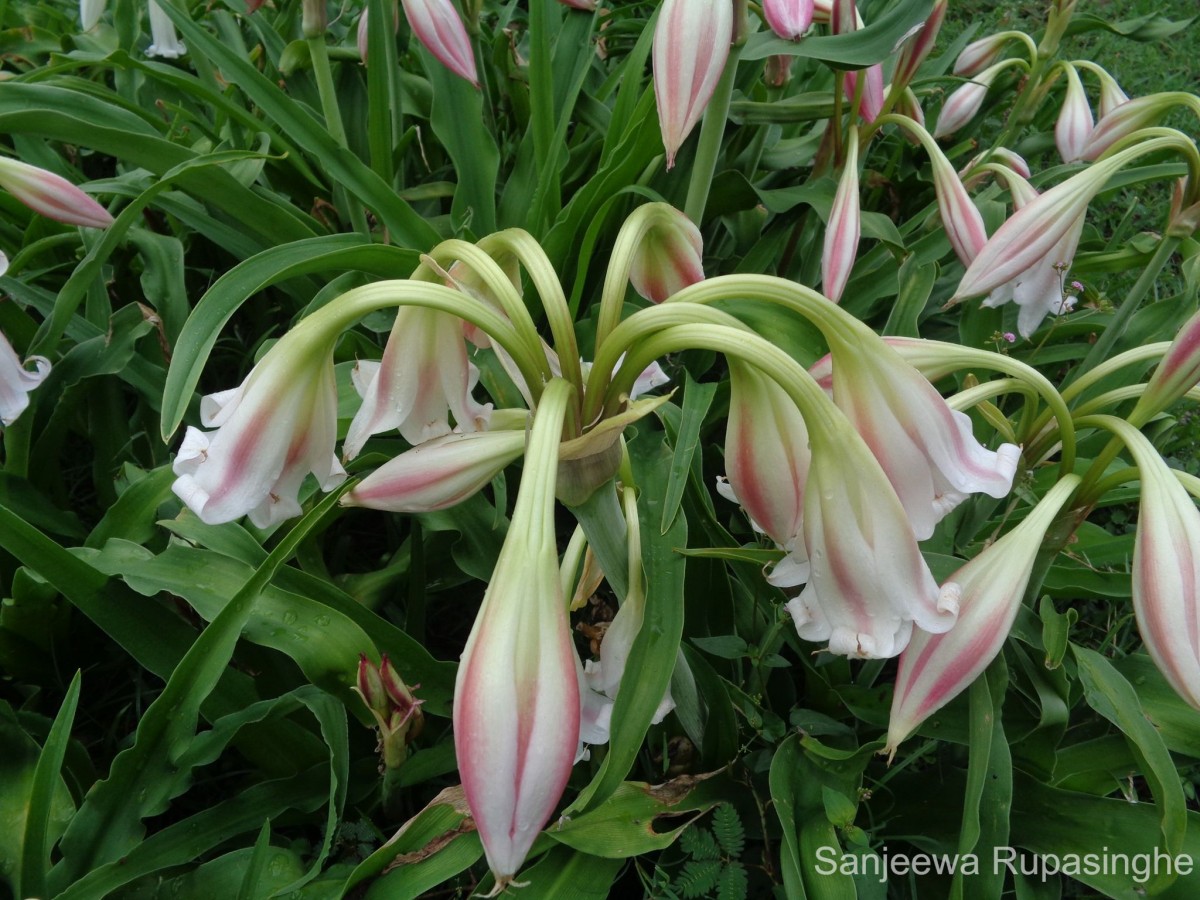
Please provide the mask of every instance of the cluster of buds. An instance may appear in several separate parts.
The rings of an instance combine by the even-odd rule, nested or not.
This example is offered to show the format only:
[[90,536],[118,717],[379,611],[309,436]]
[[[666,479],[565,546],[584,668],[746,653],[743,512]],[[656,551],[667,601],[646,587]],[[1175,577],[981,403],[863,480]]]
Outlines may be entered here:
[[413,692],[419,685],[409,688],[399,676],[386,654],[382,656],[380,664],[375,666],[363,653],[360,658],[355,687],[375,721],[379,734],[379,747],[383,768],[390,770],[397,769],[407,759],[409,745],[418,737],[424,727],[424,717],[420,707],[424,701],[415,698]]

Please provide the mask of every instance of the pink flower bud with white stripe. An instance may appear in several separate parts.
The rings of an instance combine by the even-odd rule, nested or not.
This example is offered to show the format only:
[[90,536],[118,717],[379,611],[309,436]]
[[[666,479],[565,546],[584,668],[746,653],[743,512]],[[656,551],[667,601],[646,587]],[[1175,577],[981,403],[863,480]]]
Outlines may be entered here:
[[[368,11],[365,7],[358,21],[356,33],[356,44],[361,59],[364,64],[368,62],[369,48],[369,31],[370,27]],[[393,2],[393,33],[397,32],[399,25],[399,9]]]
[[667,156],[667,169],[672,168],[679,148],[703,115],[725,67],[733,35],[733,6],[730,0],[665,0],[660,11],[653,40],[652,56],[655,92],[663,141]]
[[939,114],[933,137],[940,138],[953,134],[973,120],[981,108],[991,84],[1002,70],[1018,60],[1005,60],[986,69],[961,86],[947,97]]
[[412,306],[404,306],[399,309],[381,361],[359,361],[353,373],[353,381],[364,402],[350,424],[344,445],[345,458],[353,460],[371,435],[396,428],[410,444],[417,445],[452,431],[447,414],[452,413],[459,431],[471,432],[487,426],[491,406],[478,404],[470,394],[478,379],[478,370],[468,361],[462,320],[443,312]]
[[829,419],[810,422],[812,456],[805,492],[803,535],[811,570],[806,588],[786,605],[802,640],[827,641],[830,653],[858,658],[888,658],[899,654],[909,642],[914,624],[930,632],[944,632],[953,626],[957,611],[953,597],[942,596],[920,552],[906,512],[869,449],[846,422]]
[[892,76],[893,84],[906,87],[916,75],[917,71],[932,50],[946,14],[948,0],[936,0],[930,15],[916,33],[903,42]]
[[801,568],[800,584],[807,576],[807,558],[801,538],[806,485],[811,458],[808,431],[801,413],[786,392],[774,381],[756,368],[731,358],[729,362],[731,394],[725,445],[726,473],[734,500],[745,509],[755,527],[789,553],[791,561],[785,569]]
[[1082,158],[1088,161],[1096,160],[1122,139],[1139,130],[1156,124],[1178,103],[1180,97],[1189,96],[1176,93],[1158,93],[1132,99],[1119,105],[1107,114],[1103,115],[1092,131],[1082,151]]
[[1180,329],[1153,373],[1129,420],[1139,426],[1175,403],[1200,382],[1200,313],[1195,313]]
[[813,0],[763,0],[762,6],[764,18],[772,31],[778,36],[787,40],[797,40],[807,32],[813,22],[814,10]]
[[1110,73],[1100,67],[1096,67],[1091,70],[1097,75],[1100,85],[1099,113],[1101,118],[1107,116],[1130,99]]
[[822,289],[824,294],[835,303],[839,302],[853,268],[861,235],[861,216],[858,169],[858,145],[856,136],[852,135],[847,145],[847,154],[825,232],[822,260]]
[[450,434],[428,441],[398,455],[370,474],[341,498],[341,504],[405,513],[427,512],[449,508],[472,496],[489,483],[507,466],[524,454],[526,434],[522,431],[484,431],[462,434]]
[[1150,656],[1171,686],[1191,706],[1200,710],[1200,514],[1194,501],[1147,439],[1126,442],[1138,466],[1142,483],[1132,568],[1132,599],[1139,632]]
[[206,524],[230,522],[246,514],[261,529],[302,513],[297,497],[305,477],[311,472],[323,490],[330,490],[346,477],[333,452],[337,434],[337,396],[330,338],[298,327],[283,337],[260,359],[240,387],[204,397],[201,406],[201,422],[216,431],[204,432],[189,426],[172,468],[178,477],[171,488]]
[[[846,98],[852,101],[858,90],[859,77],[866,78],[859,101],[858,112],[864,121],[871,122],[880,114],[884,101],[882,64],[875,64],[864,70],[851,70],[844,73],[843,88]],[[832,5],[830,23],[833,34],[849,34],[861,28],[863,24],[853,0],[834,0]]]
[[966,189],[973,189],[985,179],[987,172],[986,168],[980,168],[986,156],[987,164],[999,163],[1026,179],[1031,178],[1031,171],[1027,162],[1018,154],[1010,149],[1001,147],[994,149],[986,154],[979,154],[959,170],[959,177]]
[[1066,68],[1067,87],[1055,128],[1056,146],[1064,162],[1073,162],[1082,158],[1085,147],[1095,125],[1092,112],[1080,78],[1075,68],[1068,64]]
[[1045,534],[1081,479],[1071,474],[1058,483],[1014,530],[989,546],[948,578],[942,592],[957,593],[959,606],[958,621],[950,631],[936,635],[917,631],[900,657],[893,697],[886,749],[890,755],[921,723],[968,687],[998,655],[1017,615]]
[[996,452],[983,447],[973,436],[970,417],[960,411],[952,410],[930,382],[883,341],[864,328],[827,333],[833,362],[833,397],[874,454],[903,505],[918,541],[931,536],[937,523],[972,493],[984,493],[997,499],[1009,494],[1020,457],[1020,447],[1004,443]]
[[435,58],[451,71],[478,87],[478,79],[473,47],[461,18],[451,0],[401,0],[405,15],[416,36]]
[[0,157],[0,186],[33,211],[48,218],[68,224],[101,228],[112,224],[113,219],[106,209],[77,187],[56,174],[14,159]]
[[[40,384],[50,372],[51,364],[45,357],[39,356],[30,357],[23,363],[5,336],[0,332],[0,424],[11,425],[30,403],[28,394]],[[35,368],[31,371],[26,367],[28,363],[33,363]]]
[[[639,239],[630,261],[629,279],[638,294],[651,302],[660,303],[680,290],[704,279],[703,260],[703,241],[700,231],[685,214],[666,203],[656,202],[641,205],[626,222],[641,226]],[[644,217],[644,221],[638,222],[634,217]]]
[[548,383],[532,425],[527,460],[511,523],[458,668],[453,713],[454,742],[463,788],[499,890],[511,883],[543,826],[550,819],[569,778],[580,735],[580,698],[576,655],[569,630],[555,538],[554,513],[558,446],[570,391],[569,383],[556,379]]
[[956,60],[953,70],[953,74],[964,77],[971,77],[978,74],[999,60],[1006,44],[1014,38],[1010,33],[1005,32],[981,38],[967,45],[960,53]]

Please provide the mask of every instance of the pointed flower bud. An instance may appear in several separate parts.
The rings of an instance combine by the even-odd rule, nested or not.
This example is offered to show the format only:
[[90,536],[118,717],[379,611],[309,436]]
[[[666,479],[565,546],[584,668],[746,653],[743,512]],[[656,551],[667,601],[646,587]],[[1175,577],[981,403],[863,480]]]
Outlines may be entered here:
[[939,114],[933,137],[940,138],[953,134],[966,125],[977,115],[984,102],[990,85],[1001,71],[1008,66],[1011,60],[1007,60],[996,64],[980,72],[953,92],[945,101]]
[[486,426],[492,407],[476,403],[471,395],[478,378],[478,370],[468,361],[462,321],[446,313],[413,306],[404,306],[399,309],[381,361],[359,361],[353,373],[354,384],[364,401],[350,425],[344,445],[345,458],[355,458],[371,435],[397,428],[410,444],[416,445],[451,432],[448,414],[452,412],[458,429],[464,432],[476,431]]
[[950,408],[931,383],[889,346],[865,329],[855,329],[855,334],[828,334],[833,364],[833,398],[868,445],[897,493],[918,540],[930,538],[938,521],[974,492],[998,498],[1009,494],[1020,457],[1020,448],[1006,443],[994,452],[984,447],[973,437],[970,417]]
[[862,71],[849,71],[845,73],[845,85],[844,89],[847,99],[852,100],[857,90],[858,79],[865,73],[866,82],[859,103],[858,111],[861,118],[866,122],[872,122],[880,115],[884,102],[882,64],[875,64]]
[[454,506],[478,492],[525,451],[525,435],[523,431],[483,431],[465,434],[449,434],[423,443],[393,458],[371,474],[342,497],[341,504],[405,513],[429,512]]
[[771,30],[778,36],[787,40],[799,40],[807,31],[813,22],[814,8],[813,0],[763,0],[762,8],[764,17]]
[[808,579],[807,558],[802,539],[805,488],[811,459],[807,429],[802,416],[792,400],[778,384],[754,367],[729,358],[731,393],[725,444],[725,465],[733,500],[745,509],[755,527],[788,552],[790,560],[784,571],[795,569],[795,585]]
[[886,748],[890,754],[931,715],[967,688],[999,653],[1015,619],[1046,532],[1078,484],[1081,478],[1071,474],[1058,483],[1014,530],[986,548],[949,577],[942,592],[958,592],[959,616],[954,628],[942,634],[916,632],[900,657],[893,697]]
[[102,228],[112,224],[113,219],[106,209],[77,187],[56,174],[14,159],[0,158],[0,186],[36,213],[64,223],[83,226]]
[[1171,343],[1152,375],[1129,420],[1139,426],[1171,406],[1200,382],[1200,311],[1188,319]]
[[661,302],[680,290],[704,279],[703,262],[703,240],[699,230],[684,213],[665,203],[655,202],[640,206],[637,213],[646,217],[640,237],[631,260],[629,278],[634,288],[640,296],[655,303]]
[[1161,120],[1176,102],[1177,94],[1167,93],[1158,93],[1132,99],[1116,107],[1097,122],[1082,150],[1082,158],[1089,161],[1096,160],[1120,140],[1141,129],[1154,125]]
[[548,384],[533,422],[526,465],[511,522],[458,669],[453,714],[455,748],[466,798],[499,889],[511,882],[541,829],[552,815],[570,775],[580,733],[580,702],[576,654],[569,632],[555,540],[554,501],[558,446],[570,391],[568,383],[557,378]]
[[822,289],[824,294],[835,303],[839,302],[853,268],[861,235],[861,217],[858,169],[858,142],[853,133],[847,144],[847,154],[825,232],[822,260]]
[[[361,59],[364,64],[368,63],[369,45],[369,32],[370,26],[367,8],[364,8],[358,22],[356,33],[356,45]],[[399,27],[399,8],[393,0],[393,33],[397,32]]]
[[907,86],[915,76],[919,68],[933,48],[944,19],[949,0],[936,0],[931,13],[919,30],[903,43],[892,76],[893,84]]
[[406,17],[414,33],[424,46],[448,69],[478,87],[478,77],[473,48],[465,27],[451,0],[401,0]]
[[398,768],[407,758],[407,747],[421,732],[424,722],[420,707],[424,701],[415,698],[407,685],[403,682],[385,654],[379,666],[372,664],[365,654],[360,654],[356,688],[375,720],[380,733],[380,747],[385,768]]
[[238,388],[205,397],[201,406],[201,423],[216,430],[208,433],[189,426],[172,468],[178,477],[171,488],[206,524],[229,522],[247,514],[256,526],[266,528],[302,512],[297,498],[302,482],[311,471],[324,491],[332,489],[346,476],[333,454],[337,431],[337,399],[330,338],[293,329],[273,346]]
[[1084,149],[1095,125],[1090,106],[1079,75],[1073,66],[1066,65],[1067,88],[1055,129],[1056,146],[1064,162],[1073,162],[1082,158]]
[[147,56],[174,59],[186,54],[187,48],[180,39],[173,23],[155,0],[149,0],[148,5],[152,42],[146,51]]
[[[0,332],[0,424],[11,425],[29,405],[28,394],[42,382],[50,372],[51,364],[45,357],[39,356],[28,357],[24,365],[5,336]],[[34,364],[34,370],[30,371],[26,366],[29,362]]]
[[703,115],[724,69],[733,35],[733,4],[724,0],[665,0],[661,9],[654,36],[652,54],[655,90],[663,141],[667,154],[667,169],[672,168],[679,148]]
[[1101,118],[1107,116],[1130,99],[1117,82],[1106,70],[1096,67],[1093,71],[1098,77],[1100,84],[1100,96],[1099,111]]
[[1006,44],[1013,39],[1010,33],[1000,33],[979,39],[966,46],[960,53],[954,65],[953,74],[964,77],[972,77],[978,74],[999,60]]

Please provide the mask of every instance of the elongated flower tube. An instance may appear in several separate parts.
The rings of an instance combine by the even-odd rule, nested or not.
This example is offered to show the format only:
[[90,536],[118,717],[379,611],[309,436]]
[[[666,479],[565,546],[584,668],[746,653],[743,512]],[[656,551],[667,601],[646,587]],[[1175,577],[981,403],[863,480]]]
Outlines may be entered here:
[[152,42],[146,51],[147,56],[174,59],[186,54],[187,48],[180,39],[173,23],[159,5],[153,0],[148,0],[148,9],[151,32]]
[[1180,329],[1153,373],[1135,408],[1129,416],[1129,421],[1139,427],[1160,412],[1170,407],[1200,382],[1200,313],[1195,313]]
[[1016,212],[996,232],[968,267],[951,302],[986,293],[994,295],[986,303],[994,306],[1011,298],[1021,306],[1017,329],[1026,337],[1032,333],[1045,316],[1062,308],[1061,276],[1074,255],[1090,201],[1116,171],[1137,155],[1174,143],[1168,138],[1157,138],[1116,153],[1045,192]]
[[547,386],[532,425],[526,464],[511,524],[458,668],[453,713],[455,748],[465,794],[499,890],[512,881],[542,827],[549,820],[566,785],[577,748],[580,725],[580,699],[575,653],[569,632],[555,540],[554,501],[558,446],[571,388],[567,382],[556,378]]
[[5,336],[0,332],[0,424],[11,425],[30,403],[28,394],[40,384],[50,372],[51,364],[45,357],[35,356],[28,358],[25,363],[34,363],[34,370],[27,369]]
[[1079,75],[1073,66],[1066,65],[1067,88],[1055,129],[1056,146],[1064,162],[1075,162],[1083,157],[1084,149],[1095,125],[1093,115]]
[[838,186],[825,232],[822,259],[822,289],[824,294],[835,303],[839,302],[853,268],[861,236],[861,216],[858,169],[858,141],[852,138],[847,144],[847,152],[843,170]]
[[667,155],[667,169],[672,168],[678,150],[702,116],[715,90],[727,60],[733,35],[733,4],[727,0],[665,0],[659,14],[653,41],[652,55],[655,91],[663,142]]
[[889,755],[927,718],[967,688],[999,654],[1019,609],[1039,550],[1048,528],[1082,479],[1072,474],[1059,481],[1019,525],[948,577],[942,591],[958,591],[959,617],[954,629],[938,635],[917,631],[900,657],[890,716],[886,749]]
[[772,31],[778,36],[787,40],[799,40],[813,23],[814,9],[813,0],[764,0],[762,6],[764,18]]
[[364,401],[350,425],[344,445],[346,459],[355,458],[370,435],[397,428],[409,443],[416,445],[451,432],[448,413],[452,412],[459,431],[470,432],[484,427],[490,415],[490,405],[477,404],[471,395],[479,374],[467,357],[462,321],[445,313],[406,305],[399,309],[381,361],[359,361],[353,374],[354,383]]
[[465,27],[451,0],[401,0],[405,15],[415,35],[434,57],[451,71],[478,87],[478,77],[473,48]]
[[209,433],[189,426],[172,468],[178,477],[171,488],[206,524],[227,523],[248,514],[254,525],[264,528],[301,513],[297,495],[305,477],[311,472],[324,490],[329,490],[346,477],[335,456],[337,402],[331,338],[296,329],[277,341],[238,388],[205,397],[201,406],[201,423],[217,430]]
[[734,500],[746,510],[754,525],[788,553],[788,559],[774,568],[785,574],[788,585],[803,583],[808,578],[808,561],[802,538],[805,488],[811,457],[807,427],[796,405],[774,381],[752,366],[735,359],[729,359],[731,396],[726,432],[725,453],[726,473]]
[[0,186],[36,213],[64,223],[83,226],[102,228],[112,224],[113,219],[106,209],[77,187],[58,175],[43,169],[10,158],[0,158]]
[[406,513],[428,512],[454,506],[481,490],[507,466],[523,454],[525,446],[524,431],[482,431],[465,434],[450,434],[421,444],[395,457],[373,472],[340,499],[341,504]]
[[1119,105],[1097,122],[1081,152],[1083,159],[1090,161],[1096,160],[1122,139],[1141,129],[1151,126],[1159,122],[1180,99],[1189,96],[1174,92],[1153,94],[1133,99]]
[[877,458],[904,507],[918,540],[930,538],[938,521],[974,492],[999,498],[1009,494],[1021,453],[1017,446],[1005,443],[996,452],[986,449],[974,438],[969,416],[951,409],[932,385],[887,344],[877,339],[865,340],[866,332],[855,329],[855,333],[827,333],[833,362],[833,397]]
[[703,279],[703,240],[699,230],[685,214],[666,203],[654,202],[639,207],[626,223],[633,222],[636,217],[645,217],[644,226],[637,231],[639,239],[630,261],[629,279],[638,294],[654,303],[659,303],[678,291]]

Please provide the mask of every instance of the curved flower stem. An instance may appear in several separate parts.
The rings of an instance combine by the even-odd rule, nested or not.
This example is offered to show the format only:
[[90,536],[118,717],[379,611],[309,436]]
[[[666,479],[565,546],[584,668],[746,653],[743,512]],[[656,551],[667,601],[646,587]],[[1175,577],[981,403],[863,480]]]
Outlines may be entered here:
[[348,291],[303,319],[268,352],[274,353],[278,347],[299,345],[318,340],[330,341],[371,311],[409,305],[445,312],[470,322],[507,349],[515,361],[536,399],[541,393],[543,386],[541,362],[528,352],[513,325],[485,303],[455,289],[426,281],[404,279],[382,281]]
[[1150,463],[1150,456],[1158,457],[1157,451],[1151,442],[1136,426],[1125,420],[1111,415],[1091,415],[1081,417],[1076,421],[1080,428],[1101,428],[1113,434],[1113,438],[1085,475],[1079,494],[1081,504],[1089,507],[1095,504],[1110,486],[1111,476],[1105,476],[1104,472],[1108,465],[1119,453],[1122,445],[1131,453],[1137,466],[1141,467]]
[[517,258],[529,275],[547,318],[563,375],[581,393],[583,389],[583,379],[580,364],[580,355],[572,317],[563,289],[553,266],[539,243],[526,230],[514,228],[495,233],[480,240],[476,246],[492,256],[497,251],[507,251]]
[[484,248],[458,239],[451,239],[441,243],[427,255],[439,268],[460,261],[467,265],[483,279],[488,290],[495,296],[531,358],[538,360],[539,376],[536,384],[541,385],[553,376],[534,323],[520,295],[498,264]]
[[[1011,393],[1021,393],[1027,400],[1037,398],[1037,392],[1033,387],[1020,379],[1006,378],[977,385],[961,391],[946,399],[947,405],[956,410],[964,411],[993,398]],[[1021,428],[1014,430],[1006,418],[1001,422],[995,421],[993,417],[981,412],[990,424],[992,424],[1007,442],[1018,443],[1017,430],[1025,434],[1024,421]],[[1032,409],[1031,404],[1026,403],[1026,410]]]
[[[871,329],[814,290],[777,277],[754,275],[733,275],[708,279],[681,290],[655,309],[662,310],[681,305],[702,305],[723,301],[746,301],[774,303],[791,309],[803,316],[826,334],[835,333],[868,342],[881,340]],[[1050,408],[1058,424],[1062,442],[1062,473],[1067,474],[1074,467],[1075,439],[1071,415],[1060,395],[1045,377],[1031,367],[1010,357],[983,350],[958,347],[954,358],[958,368],[977,365],[1018,378],[1032,385]],[[637,321],[641,327],[644,317],[656,310],[643,310],[631,317],[598,348],[593,376],[607,363],[610,372],[629,340],[641,336],[636,329],[618,336],[618,331]],[[591,393],[598,385],[590,380],[584,419],[588,422],[599,411],[598,396]],[[620,394],[615,381],[608,394],[610,401]]]

